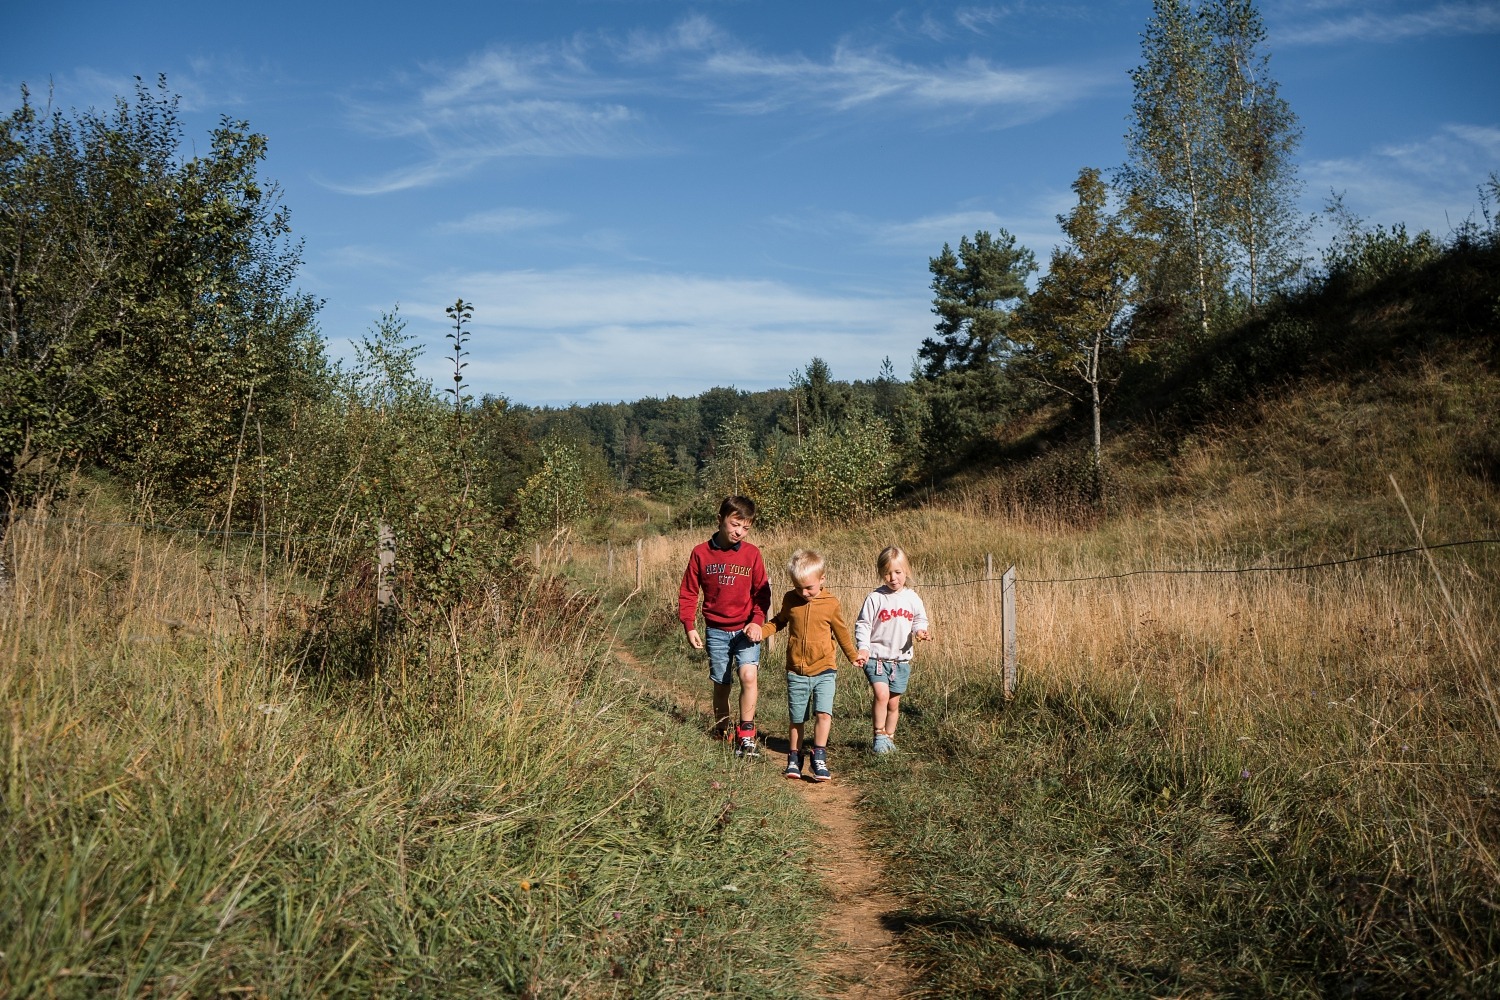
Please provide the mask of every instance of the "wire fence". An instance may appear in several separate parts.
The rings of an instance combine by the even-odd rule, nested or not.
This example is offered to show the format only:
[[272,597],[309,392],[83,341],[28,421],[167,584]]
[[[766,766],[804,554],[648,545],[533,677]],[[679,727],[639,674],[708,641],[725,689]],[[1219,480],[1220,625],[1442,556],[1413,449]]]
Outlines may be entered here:
[[[1116,580],[1139,576],[1162,575],[1236,575],[1314,570],[1465,546],[1500,544],[1500,538],[1480,538],[1409,547],[1310,563],[1265,566],[1186,568],[1151,568],[1088,576],[1051,578],[1017,578],[1017,584],[1060,584]],[[981,577],[971,580],[943,583],[923,583],[924,589],[970,586],[992,582],[992,577]]]
[[[1133,569],[1115,573],[1068,577],[1044,578],[1016,577],[1016,584],[1050,585],[1108,581],[1155,575],[1238,575],[1308,571],[1457,548],[1500,544],[1500,537],[1487,537],[1419,545],[1314,562],[1240,567],[1174,567]],[[205,536],[258,537],[322,542],[322,537],[294,534],[285,532],[191,526],[135,521],[114,521],[104,522],[73,518],[47,517],[34,520],[38,523],[118,529],[125,528],[156,531],[188,533]],[[997,583],[997,577],[987,575],[965,580],[938,583],[923,582],[922,590],[945,589]],[[17,523],[27,520],[26,515],[16,518]]]

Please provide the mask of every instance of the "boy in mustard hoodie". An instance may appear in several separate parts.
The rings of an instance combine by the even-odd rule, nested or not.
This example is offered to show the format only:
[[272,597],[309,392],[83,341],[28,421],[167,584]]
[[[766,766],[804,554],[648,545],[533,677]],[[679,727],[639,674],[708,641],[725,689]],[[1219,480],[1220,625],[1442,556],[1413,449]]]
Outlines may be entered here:
[[789,749],[785,777],[801,780],[803,758],[802,745],[803,727],[811,711],[815,719],[812,748],[809,755],[813,781],[829,781],[832,776],[826,761],[826,746],[830,733],[836,678],[837,643],[851,662],[862,667],[867,654],[857,650],[842,616],[839,600],[830,592],[824,591],[824,558],[814,550],[800,549],[793,553],[786,568],[795,586],[784,595],[778,614],[763,625],[762,634],[766,638],[781,630],[788,630],[787,685],[790,726]]

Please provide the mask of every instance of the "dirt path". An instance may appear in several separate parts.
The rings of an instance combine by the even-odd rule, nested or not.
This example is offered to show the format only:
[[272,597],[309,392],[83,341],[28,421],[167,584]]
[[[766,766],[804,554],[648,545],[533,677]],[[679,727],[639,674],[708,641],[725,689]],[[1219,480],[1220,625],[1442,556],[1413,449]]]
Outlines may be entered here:
[[[830,996],[861,1000],[879,1000],[904,996],[914,987],[915,978],[899,957],[897,936],[886,919],[900,908],[900,900],[885,889],[868,859],[868,840],[857,816],[858,789],[836,776],[830,782],[787,781],[779,774],[785,757],[769,748],[759,766],[767,781],[781,782],[805,799],[810,813],[825,829],[829,843],[841,846],[826,854],[819,867],[831,903],[822,930],[828,946],[820,962],[820,971]],[[620,664],[640,679],[641,697],[681,719],[702,719],[706,731],[712,710],[703,692],[696,692],[654,673],[623,648],[616,650]],[[774,733],[768,743],[785,751],[785,734],[778,740]]]

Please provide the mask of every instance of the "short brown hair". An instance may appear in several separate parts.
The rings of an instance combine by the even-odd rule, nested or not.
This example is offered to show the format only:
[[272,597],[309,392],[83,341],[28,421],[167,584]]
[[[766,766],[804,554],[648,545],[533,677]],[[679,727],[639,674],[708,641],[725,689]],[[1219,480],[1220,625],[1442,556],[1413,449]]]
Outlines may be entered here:
[[724,499],[719,509],[718,519],[721,523],[736,514],[747,521],[754,522],[756,515],[756,503],[748,497],[741,495],[731,495]]

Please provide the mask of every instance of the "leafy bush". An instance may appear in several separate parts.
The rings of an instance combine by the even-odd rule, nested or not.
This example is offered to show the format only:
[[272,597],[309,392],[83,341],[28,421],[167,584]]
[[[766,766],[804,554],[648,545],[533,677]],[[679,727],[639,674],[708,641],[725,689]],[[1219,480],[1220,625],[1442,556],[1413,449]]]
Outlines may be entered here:
[[0,123],[0,304],[0,496],[11,494],[17,477],[45,471],[52,459],[80,460],[130,472],[160,497],[202,504],[221,514],[247,435],[274,434],[325,374],[322,348],[313,325],[317,302],[291,288],[300,258],[277,187],[257,176],[268,142],[244,122],[224,119],[203,156],[183,157],[177,98],[160,83],[154,90],[138,83],[133,100],[118,99],[112,112],[40,113],[23,86],[21,105]]

